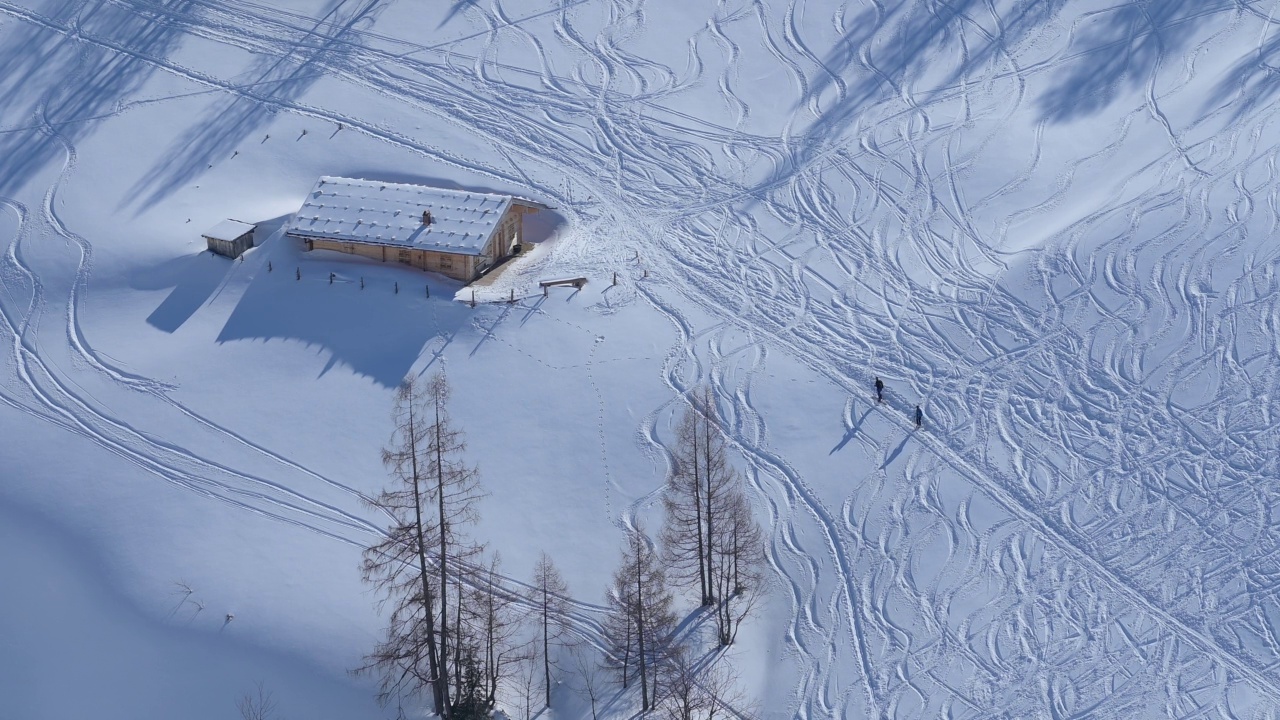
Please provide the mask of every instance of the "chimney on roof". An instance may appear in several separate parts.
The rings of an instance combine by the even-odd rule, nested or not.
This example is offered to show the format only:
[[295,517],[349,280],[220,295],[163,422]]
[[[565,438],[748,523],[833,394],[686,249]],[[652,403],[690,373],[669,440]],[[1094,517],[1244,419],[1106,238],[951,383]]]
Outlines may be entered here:
[[427,210],[424,210],[422,216],[422,222],[423,226],[429,226],[432,222],[433,218],[431,212]]

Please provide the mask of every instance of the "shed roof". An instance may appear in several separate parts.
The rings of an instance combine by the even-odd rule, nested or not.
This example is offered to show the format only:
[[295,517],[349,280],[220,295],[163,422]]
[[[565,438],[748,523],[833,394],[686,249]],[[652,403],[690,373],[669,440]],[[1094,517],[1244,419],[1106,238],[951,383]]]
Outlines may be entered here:
[[[532,206],[537,204],[504,195],[453,190],[408,184],[327,176],[319,179],[302,206],[288,224],[287,231],[291,235],[355,242],[399,246],[468,255],[482,254],[499,222],[513,202]],[[423,211],[431,212],[432,222],[428,225],[422,224]]]
[[249,232],[252,232],[256,227],[252,224],[246,223],[239,221],[228,219],[220,222],[201,236],[222,241],[230,242],[234,241]]

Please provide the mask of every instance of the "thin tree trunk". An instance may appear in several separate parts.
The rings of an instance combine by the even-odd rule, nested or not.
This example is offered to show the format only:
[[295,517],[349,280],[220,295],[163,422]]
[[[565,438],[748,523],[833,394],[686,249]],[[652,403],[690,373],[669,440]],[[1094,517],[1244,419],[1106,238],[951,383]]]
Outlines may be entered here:
[[543,641],[543,656],[545,692],[545,704],[548,709],[551,703],[550,671],[549,664],[548,589],[544,582],[542,589],[542,619]]
[[455,624],[453,628],[454,648],[454,687],[460,694],[463,687],[462,644],[459,640],[462,636],[461,628],[462,624],[461,616],[462,598],[462,587],[461,578],[457,577],[455,581],[456,595],[457,602],[455,608]]
[[731,557],[733,573],[733,592],[735,595],[740,592],[742,585],[739,570],[739,561],[741,556],[740,539],[742,518],[736,517],[734,523],[732,537],[733,540]]
[[623,680],[622,685],[624,690],[628,688],[629,684],[629,669],[631,657],[631,642],[630,633],[632,629],[632,624],[629,620],[626,625],[628,634],[624,646],[625,648],[623,658],[623,669],[622,676]]
[[[486,706],[492,709],[495,705],[498,674],[498,662],[496,650],[497,638],[497,609],[492,587],[486,591],[487,604],[486,611],[486,655],[487,679]],[[491,573],[489,581],[492,586],[493,577]]]
[[[414,494],[415,528],[419,573],[422,583],[423,601],[426,624],[426,639],[429,669],[432,679],[433,699],[437,715],[447,717],[447,698],[442,689],[438,652],[435,641],[435,621],[432,605],[433,595],[430,589],[421,511],[422,503],[418,470],[416,441],[411,441],[411,462]],[[415,438],[415,418],[411,403],[410,408],[408,437]]]
[[436,440],[435,445],[440,545],[441,613],[442,621],[441,625],[440,650],[442,662],[439,677],[442,717],[447,719],[452,715],[449,701],[448,668],[444,664],[448,657],[447,577],[447,523],[444,504],[444,474],[442,441],[440,423],[440,398],[438,393],[434,399],[436,422],[434,428]]
[[709,390],[704,396],[703,417],[704,421],[704,438],[703,447],[705,455],[704,470],[707,486],[704,494],[705,510],[706,542],[705,554],[707,566],[708,587],[713,591],[704,596],[704,605],[709,605],[715,603],[714,589],[713,585],[714,580],[713,511],[713,483],[712,472],[713,450],[711,444],[712,421],[710,415],[711,409],[710,404],[711,400]]
[[642,576],[642,566],[639,556],[639,550],[637,547],[636,558],[636,583],[637,587],[636,602],[638,653],[639,666],[642,688],[642,711],[649,711],[649,704],[647,668],[647,661],[645,643],[644,608]]
[[697,538],[698,562],[701,596],[701,602],[704,606],[709,604],[710,591],[710,567],[704,547],[702,531],[703,524],[702,493],[702,477],[699,471],[699,458],[697,426],[696,420],[693,424],[693,443],[692,456],[694,461],[693,468],[693,502],[695,510],[695,534]]

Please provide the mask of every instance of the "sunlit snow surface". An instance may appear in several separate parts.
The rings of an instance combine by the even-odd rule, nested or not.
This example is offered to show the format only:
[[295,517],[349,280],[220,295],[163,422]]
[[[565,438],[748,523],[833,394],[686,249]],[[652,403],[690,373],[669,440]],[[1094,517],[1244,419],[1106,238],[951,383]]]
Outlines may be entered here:
[[[92,0],[0,1],[0,507],[27,527],[0,549],[30,588],[91,587],[110,594],[91,623],[141,623],[176,647],[209,647],[209,667],[245,652],[285,699],[310,687],[370,694],[370,681],[347,678],[381,627],[357,573],[358,554],[385,521],[359,501],[386,481],[378,460],[398,379],[448,369],[456,413],[489,492],[479,527],[516,588],[543,549],[560,563],[573,591],[576,636],[598,643],[604,589],[626,526],[657,526],[673,423],[690,388],[712,386],[768,536],[770,594],[730,658],[763,716],[814,718],[1274,717],[1280,710],[1280,525],[1276,520],[1280,306],[1275,99],[1280,2],[1148,2],[513,2]],[[276,232],[322,174],[522,195],[554,206],[525,229],[538,246],[476,292],[408,269],[300,248]],[[60,714],[16,669],[45,642],[69,648],[96,641],[36,594],[21,601],[46,631],[0,639],[0,703]],[[258,247],[237,263],[205,254],[199,232],[226,218],[259,222]],[[249,678],[208,672],[222,705],[158,707],[154,716],[229,717]],[[124,681],[147,682],[148,650],[110,658]],[[123,696],[96,716],[130,718],[153,713]],[[86,662],[57,685],[65,692],[101,681]],[[537,281],[582,275],[591,282],[542,294]],[[29,555],[79,579],[49,585]],[[564,689],[558,716],[578,717],[583,705]],[[636,709],[624,694],[605,711],[626,718]],[[877,374],[889,385],[881,406],[870,389]],[[205,609],[177,602],[181,581]],[[64,551],[35,551],[53,532]]]

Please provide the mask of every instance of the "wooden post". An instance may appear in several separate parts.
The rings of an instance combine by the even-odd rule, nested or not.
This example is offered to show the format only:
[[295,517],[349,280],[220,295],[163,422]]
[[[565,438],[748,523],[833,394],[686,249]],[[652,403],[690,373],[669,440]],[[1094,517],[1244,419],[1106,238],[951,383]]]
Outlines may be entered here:
[[510,303],[514,303],[514,290],[513,287],[510,291],[510,296],[509,301]]
[[300,280],[300,268],[296,268],[295,273],[295,278],[296,280]]
[[473,288],[471,295],[470,303],[470,307],[474,308],[475,306],[475,292]]
[[394,286],[394,290],[395,294],[398,294],[398,281],[396,281]]
[[613,272],[613,281],[612,283],[615,287],[617,284],[617,271]]
[[426,297],[430,298],[430,292],[429,285],[427,285],[425,286],[426,292]]
[[268,263],[268,271],[271,272],[272,272],[272,264],[270,260]]
[[363,290],[365,286],[364,280],[362,276],[360,278],[360,288]]

